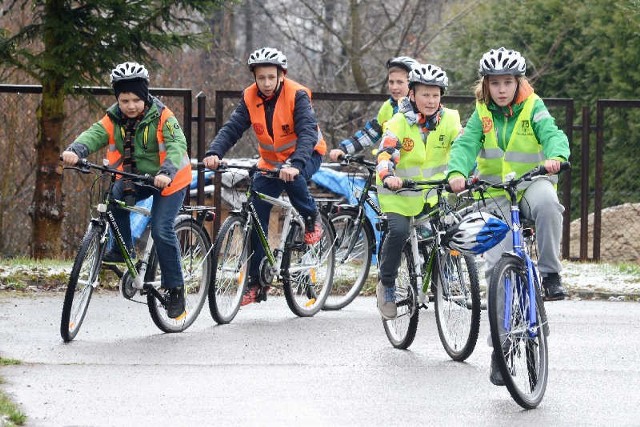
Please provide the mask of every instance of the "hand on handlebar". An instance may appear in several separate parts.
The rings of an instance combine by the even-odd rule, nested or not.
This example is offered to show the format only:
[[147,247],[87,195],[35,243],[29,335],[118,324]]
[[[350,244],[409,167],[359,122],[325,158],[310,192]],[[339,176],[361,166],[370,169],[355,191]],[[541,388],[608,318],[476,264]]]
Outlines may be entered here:
[[301,172],[296,168],[291,166],[286,166],[281,169],[280,170],[279,174],[279,178],[286,182],[290,182],[294,181],[295,177]]
[[332,149],[329,154],[330,160],[334,162],[340,161],[344,155],[345,154],[342,150],[338,149]]
[[398,190],[402,188],[403,186],[403,182],[401,178],[394,176],[390,176],[385,178],[383,182],[385,187],[391,190]]
[[450,179],[449,182],[451,189],[454,193],[459,193],[465,190],[466,188],[466,181],[464,177],[458,176]]
[[170,177],[166,175],[163,174],[159,174],[154,177],[154,181],[153,185],[159,189],[163,189],[168,186],[171,182],[172,181]]
[[62,160],[64,165],[67,166],[75,166],[78,162],[80,160],[79,156],[75,153],[71,151],[64,151],[61,156],[61,160]]
[[545,160],[544,166],[548,174],[556,174],[560,171],[561,167],[561,162],[557,160],[552,159],[549,159]]
[[216,155],[210,155],[212,156],[208,156],[203,159],[203,163],[205,167],[211,170],[216,170],[220,164],[221,162],[218,156]]

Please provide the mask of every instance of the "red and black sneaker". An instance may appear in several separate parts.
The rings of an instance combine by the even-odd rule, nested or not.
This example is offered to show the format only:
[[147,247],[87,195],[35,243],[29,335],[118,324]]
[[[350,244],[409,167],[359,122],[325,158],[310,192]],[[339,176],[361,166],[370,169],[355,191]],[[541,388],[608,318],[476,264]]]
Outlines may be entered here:
[[314,218],[308,218],[305,222],[305,227],[304,242],[308,245],[312,245],[318,243],[321,239],[323,235],[323,229],[321,220],[319,214]]

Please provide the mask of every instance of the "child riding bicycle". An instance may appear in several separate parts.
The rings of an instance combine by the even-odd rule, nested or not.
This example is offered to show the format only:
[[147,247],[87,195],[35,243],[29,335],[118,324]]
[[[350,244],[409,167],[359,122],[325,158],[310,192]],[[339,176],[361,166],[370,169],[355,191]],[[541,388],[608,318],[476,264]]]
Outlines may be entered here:
[[[74,142],[62,152],[62,161],[69,166],[106,146],[109,165],[123,171],[154,176],[154,184],[160,191],[134,186],[128,179],[117,179],[112,192],[114,198],[124,200],[132,206],[137,201],[153,196],[153,204],[151,210],[151,233],[157,248],[158,261],[162,272],[162,286],[167,292],[167,313],[170,318],[179,318],[185,314],[184,286],[179,248],[174,226],[174,221],[183,202],[187,187],[191,181],[191,168],[187,150],[186,139],[173,113],[159,100],[149,94],[149,73],[143,65],[133,62],[126,62],[115,66],[110,76],[117,103],[109,108],[103,118],[78,136]],[[113,214],[129,252],[133,251],[129,210],[113,209]],[[124,262],[119,249],[114,247],[104,256],[104,263]]]
[[408,84],[408,77],[411,70],[414,66],[419,65],[415,59],[405,56],[400,56],[388,60],[386,64],[387,70],[387,84],[390,97],[381,105],[376,118],[366,122],[364,127],[356,132],[351,138],[343,140],[340,144],[339,148],[332,149],[329,154],[330,159],[335,162],[339,160],[343,154],[353,154],[361,151],[371,146],[378,144],[383,132],[383,126],[395,114],[399,111],[399,104],[400,100],[406,97],[409,89]]
[[396,193],[402,186],[403,179],[422,180],[444,178],[444,172],[448,161],[451,144],[460,131],[461,125],[458,111],[442,107],[441,98],[448,86],[448,78],[446,72],[439,67],[429,64],[422,64],[413,68],[409,75],[409,98],[411,106],[409,110],[395,114],[387,123],[378,154],[377,179],[379,203],[388,220],[387,233],[381,252],[379,271],[379,280],[376,290],[378,308],[382,317],[388,320],[397,317],[397,308],[395,298],[395,285],[402,254],[401,250],[409,235],[410,218],[421,213],[426,204],[424,192],[410,192]]
[[[481,179],[495,183],[502,182],[507,174],[514,171],[518,177],[541,163],[551,175],[559,172],[561,162],[569,159],[570,151],[567,137],[556,125],[544,103],[535,93],[525,76],[526,62],[519,52],[502,48],[487,51],[482,57],[479,64],[480,79],[475,89],[476,108],[459,137],[454,142],[448,167],[448,180],[453,191],[460,192],[465,188],[465,180],[471,167],[477,162],[477,171]],[[559,202],[556,190],[557,176],[549,176],[533,181],[519,192],[519,205],[523,217],[531,219],[535,222],[539,259],[538,268],[543,278],[542,283],[547,301],[565,299],[566,293],[561,283],[560,243],[563,207]],[[494,190],[494,196],[482,209],[510,221],[510,204],[502,191]],[[507,235],[503,241],[484,254],[488,276],[503,252],[511,250],[511,236]],[[498,386],[504,384],[492,358],[491,381]]]
[[[255,83],[246,88],[237,107],[211,143],[203,161],[207,168],[216,169],[225,153],[234,146],[248,128],[252,127],[258,140],[259,161],[257,166],[261,169],[280,170],[279,179],[271,179],[259,173],[253,175],[253,189],[276,198],[285,190],[292,204],[305,219],[305,244],[314,244],[322,238],[322,227],[315,201],[309,194],[307,182],[319,168],[326,149],[326,144],[319,130],[316,117],[311,104],[311,90],[286,77],[288,66],[286,55],[276,49],[265,47],[252,52],[248,60],[248,66],[254,77]],[[265,255],[255,230],[252,234],[252,247],[255,251],[251,258],[247,291],[243,298],[241,305],[259,302],[259,268]],[[268,231],[268,222],[272,205],[260,200],[253,200],[263,230]]]

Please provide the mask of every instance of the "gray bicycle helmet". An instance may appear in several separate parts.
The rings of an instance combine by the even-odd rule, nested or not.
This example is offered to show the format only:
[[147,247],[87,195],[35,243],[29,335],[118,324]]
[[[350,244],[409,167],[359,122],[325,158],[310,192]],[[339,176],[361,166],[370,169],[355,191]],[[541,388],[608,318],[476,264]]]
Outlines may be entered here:
[[432,86],[438,86],[444,91],[448,86],[448,78],[446,72],[439,67],[431,64],[419,64],[410,71],[408,80],[410,88],[417,83]]
[[249,68],[253,73],[255,66],[262,65],[274,65],[280,68],[285,71],[287,70],[287,59],[285,55],[280,51],[274,48],[265,47],[255,51],[249,56],[248,63]]
[[479,72],[480,76],[493,75],[504,75],[523,76],[526,71],[526,61],[518,51],[512,50],[508,50],[501,46],[499,49],[492,49],[483,55],[479,63]]
[[419,64],[415,59],[405,56],[398,57],[392,58],[388,60],[386,65],[388,69],[392,67],[399,67],[405,70],[410,73],[413,67],[419,65]]
[[460,222],[449,229],[445,234],[443,240],[448,247],[466,254],[478,255],[483,253],[497,245],[506,236],[510,229],[507,223],[495,216],[491,214],[483,212],[474,212],[464,217]]
[[136,62],[125,62],[117,65],[111,72],[110,79],[112,84],[122,81],[140,79],[144,80],[149,81],[149,75],[147,69],[142,65]]

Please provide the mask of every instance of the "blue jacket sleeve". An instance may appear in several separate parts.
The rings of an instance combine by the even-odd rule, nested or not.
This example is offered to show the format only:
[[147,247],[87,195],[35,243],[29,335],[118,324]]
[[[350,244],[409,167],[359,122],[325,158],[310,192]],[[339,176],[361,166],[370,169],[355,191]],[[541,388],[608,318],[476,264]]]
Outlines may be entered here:
[[303,169],[305,164],[309,161],[316,145],[318,141],[318,126],[316,116],[311,104],[310,98],[304,90],[298,90],[295,97],[294,118],[294,129],[298,139],[296,149],[289,159],[292,165],[298,169]]
[[236,144],[237,141],[241,138],[245,131],[251,127],[251,123],[250,116],[243,97],[242,97],[239,104],[233,112],[228,121],[224,124],[211,143],[205,155],[207,156],[216,155],[221,159],[227,151]]

